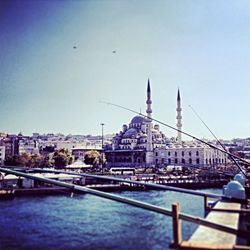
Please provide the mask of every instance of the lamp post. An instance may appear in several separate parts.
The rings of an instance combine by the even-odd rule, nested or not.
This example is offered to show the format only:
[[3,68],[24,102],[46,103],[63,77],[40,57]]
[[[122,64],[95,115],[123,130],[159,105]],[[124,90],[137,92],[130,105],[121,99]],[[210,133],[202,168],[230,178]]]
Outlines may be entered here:
[[103,132],[103,128],[105,124],[103,123],[99,124],[102,126],[102,143],[101,158],[101,167],[102,165],[101,170],[102,174],[103,172],[103,166],[104,162],[103,155],[103,147],[104,141]]

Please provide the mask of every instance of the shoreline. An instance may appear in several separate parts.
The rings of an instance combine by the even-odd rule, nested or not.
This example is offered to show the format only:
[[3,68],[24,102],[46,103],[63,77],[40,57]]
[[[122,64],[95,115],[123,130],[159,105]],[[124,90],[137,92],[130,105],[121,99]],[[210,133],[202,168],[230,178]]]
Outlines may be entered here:
[[[28,188],[6,189],[1,189],[0,192],[0,200],[12,199],[16,197],[26,196],[41,195],[55,195],[70,194],[72,193],[70,189],[66,188],[58,187],[40,187],[36,188]],[[143,182],[141,186],[135,185],[120,185],[115,184],[107,185],[109,184],[103,185],[86,185],[86,187],[106,192],[127,191],[135,191],[158,190],[163,190],[159,188],[157,188],[147,187],[143,186]],[[170,183],[165,186],[170,186],[190,189],[221,188],[227,183],[215,183],[201,182],[199,183]],[[72,192],[77,194],[77,192]]]

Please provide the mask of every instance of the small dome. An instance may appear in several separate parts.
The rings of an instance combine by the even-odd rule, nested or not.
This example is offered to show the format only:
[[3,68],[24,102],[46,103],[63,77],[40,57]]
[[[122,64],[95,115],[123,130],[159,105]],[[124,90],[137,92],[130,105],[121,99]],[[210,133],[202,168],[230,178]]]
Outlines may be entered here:
[[124,139],[126,137],[132,137],[132,136],[137,134],[137,130],[135,128],[131,128],[127,130],[124,135]]
[[226,186],[227,189],[234,190],[240,190],[244,189],[242,185],[237,181],[230,181]]
[[241,174],[237,174],[234,176],[234,180],[239,182],[241,185],[245,185],[245,179],[243,175]]
[[136,116],[131,120],[130,124],[136,124],[134,123],[140,124],[145,122],[145,118],[141,116]]
[[232,197],[236,198],[245,199],[245,190],[243,186],[237,181],[230,181],[225,187],[224,185],[224,189],[223,191],[224,195],[228,197]]

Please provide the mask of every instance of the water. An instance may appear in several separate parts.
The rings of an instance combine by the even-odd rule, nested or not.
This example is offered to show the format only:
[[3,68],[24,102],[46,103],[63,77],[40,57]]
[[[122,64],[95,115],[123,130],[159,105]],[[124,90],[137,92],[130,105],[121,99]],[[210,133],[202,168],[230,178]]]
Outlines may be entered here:
[[[0,202],[0,249],[21,249],[25,250],[34,249],[54,249],[58,250],[73,249],[87,249],[91,250],[98,249],[119,249],[123,250],[134,249],[168,249],[170,241],[172,240],[172,224],[171,217],[169,217],[127,205],[86,194],[82,195],[76,195],[71,199],[69,195],[55,196],[38,196],[17,198],[13,200]],[[168,208],[171,208],[171,204],[176,201],[180,201],[181,211],[187,213],[197,216],[203,216],[203,198],[169,191],[146,191],[142,192],[117,192],[117,194]],[[184,222],[182,224],[183,238],[187,240],[197,226],[193,224]],[[220,193],[219,189],[207,189],[206,192]]]

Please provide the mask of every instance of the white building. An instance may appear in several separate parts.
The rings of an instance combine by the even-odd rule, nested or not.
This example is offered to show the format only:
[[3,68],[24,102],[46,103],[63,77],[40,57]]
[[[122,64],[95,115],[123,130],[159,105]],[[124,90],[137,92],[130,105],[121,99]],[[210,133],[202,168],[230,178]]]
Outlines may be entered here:
[[57,141],[53,143],[56,145],[56,149],[58,150],[63,149],[68,149],[70,151],[74,148],[78,148],[82,146],[82,144],[77,142],[78,141]]
[[182,145],[174,144],[167,146],[164,148],[156,148],[154,154],[155,164],[156,166],[177,165],[198,165],[203,166],[205,165],[224,164],[228,163],[228,158],[226,154],[218,150],[216,150],[208,146],[199,144],[194,142],[193,144],[189,145],[183,143]]
[[0,146],[0,164],[3,165],[4,164],[5,156],[5,146]]
[[185,142],[182,141],[181,132],[182,128],[181,101],[180,92],[178,88],[177,97],[177,117],[176,115],[177,123],[176,125],[178,130],[177,133],[177,140],[175,143],[169,144],[164,147],[159,148],[155,148],[154,153],[154,163],[156,166],[177,165],[197,165],[202,166],[206,165],[223,164],[228,164],[228,156],[224,153],[209,146],[197,141]]
[[26,139],[28,138],[24,139],[23,139],[19,141],[19,151],[18,149],[19,154],[25,153],[34,154],[38,154],[39,152],[39,148],[38,143],[37,141],[32,139]]

